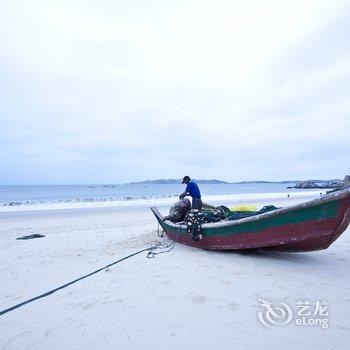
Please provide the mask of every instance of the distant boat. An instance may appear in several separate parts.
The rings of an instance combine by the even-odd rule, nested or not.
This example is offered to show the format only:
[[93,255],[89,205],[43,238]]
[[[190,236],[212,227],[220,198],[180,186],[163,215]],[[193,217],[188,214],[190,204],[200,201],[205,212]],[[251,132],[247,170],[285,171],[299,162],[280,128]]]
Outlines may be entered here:
[[213,250],[235,250],[264,248],[282,251],[310,251],[326,249],[346,230],[350,220],[350,186],[348,188],[328,194],[320,198],[296,205],[274,210],[261,214],[233,221],[223,220],[219,222],[202,224],[202,230],[203,238],[198,241],[193,240],[184,223],[176,224],[164,219],[155,206],[151,208],[159,223],[169,238],[178,242],[195,247]]

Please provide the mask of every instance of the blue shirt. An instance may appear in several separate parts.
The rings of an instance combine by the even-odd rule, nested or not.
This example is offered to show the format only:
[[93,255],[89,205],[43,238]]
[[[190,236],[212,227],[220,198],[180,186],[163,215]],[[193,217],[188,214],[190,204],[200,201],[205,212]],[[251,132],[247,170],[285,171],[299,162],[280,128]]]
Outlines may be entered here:
[[185,192],[187,192],[189,193],[191,197],[196,198],[201,198],[201,194],[198,186],[197,183],[192,180],[187,184],[187,186]]

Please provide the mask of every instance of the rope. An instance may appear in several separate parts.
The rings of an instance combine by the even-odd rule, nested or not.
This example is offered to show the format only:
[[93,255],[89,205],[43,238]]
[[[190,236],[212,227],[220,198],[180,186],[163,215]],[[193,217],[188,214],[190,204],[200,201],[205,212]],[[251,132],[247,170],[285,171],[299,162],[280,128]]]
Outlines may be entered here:
[[165,232],[163,228],[162,227],[162,232],[160,232],[160,225],[158,221],[157,232],[158,237],[163,238],[164,236],[164,232]]
[[[93,275],[114,265],[123,261],[139,254],[143,252],[148,251],[147,258],[154,258],[156,255],[164,253],[169,252],[173,249],[178,238],[179,233],[181,226],[180,224],[175,240],[171,244],[167,245],[163,245],[159,242],[155,245],[151,247],[145,248],[129,255],[109,264],[90,273],[75,279],[65,284],[51,290],[15,305],[11,307],[0,311],[0,316],[1,316],[9,312],[21,307],[34,301],[48,296],[73,284],[77,283],[77,282]],[[159,233],[159,223],[158,226],[158,236],[163,237],[164,229],[161,235]],[[158,252],[157,253],[156,249],[164,249]]]
[[65,284],[58,287],[47,292],[22,302],[4,310],[0,311],[0,316],[1,316],[7,313],[23,306],[34,301],[48,296],[75,283],[76,283],[81,280],[91,276],[116,264],[121,262],[134,256],[146,251],[150,251],[156,248],[158,246],[156,245],[148,248],[146,248],[131,254],[116,261],[103,267],[96,270],[88,274],[78,278]]
[[[179,225],[176,235],[175,240],[173,240],[170,244],[166,245],[162,245],[160,242],[153,247],[148,251],[147,258],[154,258],[155,256],[160,254],[169,252],[173,250],[177,241],[181,227],[181,225]],[[160,251],[155,251],[159,249],[163,249]],[[164,236],[159,236],[162,237]]]

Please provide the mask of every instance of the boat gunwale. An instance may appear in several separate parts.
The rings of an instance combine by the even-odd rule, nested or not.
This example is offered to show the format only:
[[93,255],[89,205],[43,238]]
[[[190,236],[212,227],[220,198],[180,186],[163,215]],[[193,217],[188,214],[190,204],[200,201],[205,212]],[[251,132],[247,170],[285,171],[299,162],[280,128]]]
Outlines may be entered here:
[[[312,207],[322,204],[339,200],[345,198],[350,195],[350,186],[346,187],[346,188],[327,194],[320,198],[313,199],[302,203],[292,205],[277,209],[264,213],[236,220],[228,221],[223,221],[212,223],[206,223],[202,225],[202,229],[212,229],[226,227],[230,227],[238,225],[261,220],[296,210],[301,209]],[[182,223],[178,224],[172,222],[168,220],[164,220],[163,216],[156,207],[152,207],[151,209],[155,215],[159,217],[163,223],[177,230],[180,229],[186,229],[186,225]],[[154,208],[157,212],[155,214]]]

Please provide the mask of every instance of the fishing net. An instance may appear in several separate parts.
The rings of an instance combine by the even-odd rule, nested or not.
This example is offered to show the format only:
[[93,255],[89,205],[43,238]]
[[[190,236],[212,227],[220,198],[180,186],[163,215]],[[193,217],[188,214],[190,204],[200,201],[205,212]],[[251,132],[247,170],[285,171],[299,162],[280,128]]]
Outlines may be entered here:
[[202,237],[202,224],[209,223],[219,222],[223,220],[228,221],[238,220],[268,212],[279,208],[272,205],[268,205],[259,210],[250,211],[232,210],[225,206],[212,207],[204,204],[202,210],[192,209],[189,199],[185,198],[175,203],[170,209],[169,215],[165,217],[165,220],[169,220],[175,223],[181,222],[186,225],[187,231],[192,237],[195,240],[200,240]]
[[170,210],[169,215],[165,217],[165,219],[175,223],[180,222],[185,218],[186,214],[190,209],[191,207],[191,203],[189,199],[185,198],[180,200],[171,206]]
[[274,210],[279,208],[272,205],[268,205],[257,211],[232,211],[228,208],[224,206],[205,208],[199,211],[200,210],[193,209],[188,211],[184,219],[184,222],[187,228],[187,232],[191,235],[194,240],[200,240],[202,236],[201,228],[202,224],[207,223],[219,222],[223,220],[231,221],[253,216]]

